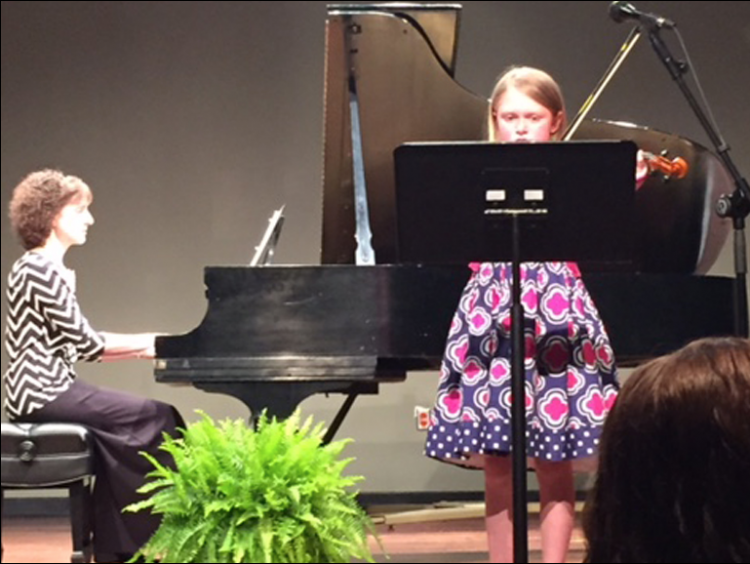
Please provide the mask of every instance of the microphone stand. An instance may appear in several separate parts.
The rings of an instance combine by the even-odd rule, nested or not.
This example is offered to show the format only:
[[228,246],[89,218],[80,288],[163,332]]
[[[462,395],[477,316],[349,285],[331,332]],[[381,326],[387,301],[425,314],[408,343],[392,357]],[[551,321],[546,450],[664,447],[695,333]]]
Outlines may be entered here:
[[688,65],[674,58],[660,35],[660,26],[655,22],[641,24],[648,28],[649,39],[653,48],[682,92],[715,148],[717,153],[733,178],[736,188],[732,194],[721,196],[716,205],[716,211],[719,216],[732,218],[734,233],[735,290],[734,295],[735,314],[734,319],[736,336],[748,338],[747,253],[745,233],[746,218],[750,213],[750,187],[747,180],[741,176],[729,153],[730,148],[723,140],[715,129],[685,81],[684,76],[688,71]]

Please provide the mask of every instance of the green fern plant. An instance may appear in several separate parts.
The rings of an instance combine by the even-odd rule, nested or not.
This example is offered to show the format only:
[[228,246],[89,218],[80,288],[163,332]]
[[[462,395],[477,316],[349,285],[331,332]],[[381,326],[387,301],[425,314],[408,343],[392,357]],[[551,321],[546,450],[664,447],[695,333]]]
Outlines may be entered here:
[[145,452],[155,469],[148,474],[149,480],[139,491],[149,498],[125,508],[132,512],[147,510],[162,515],[162,524],[137,556],[169,562],[197,563],[202,562],[324,563],[349,562],[354,558],[374,562],[367,541],[367,532],[374,532],[371,521],[357,502],[351,487],[363,479],[359,476],[345,476],[341,473],[353,459],[338,459],[349,440],[341,440],[322,446],[323,424],[313,425],[311,417],[301,424],[299,412],[282,422],[262,414],[255,431],[241,420],[214,422],[206,413],[200,412],[202,419],[188,426],[180,439],[167,436],[161,448],[174,456],[176,470],[164,466]]

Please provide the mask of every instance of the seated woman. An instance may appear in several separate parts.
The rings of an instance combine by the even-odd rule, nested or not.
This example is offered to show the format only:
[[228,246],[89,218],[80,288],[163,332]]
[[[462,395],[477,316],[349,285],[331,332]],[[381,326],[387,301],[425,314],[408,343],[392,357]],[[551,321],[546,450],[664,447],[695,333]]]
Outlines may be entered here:
[[158,449],[164,432],[174,436],[178,427],[185,427],[180,414],[168,404],[94,386],[76,378],[74,363],[78,360],[110,360],[154,357],[154,334],[113,334],[94,331],[80,309],[75,295],[75,274],[64,265],[64,257],[71,246],[85,244],[88,229],[95,222],[89,208],[93,198],[89,187],[79,178],[54,170],[43,170],[28,175],[14,190],[10,207],[11,223],[26,252],[14,263],[8,279],[9,312],[6,328],[6,345],[10,364],[4,376],[7,394],[5,409],[10,421],[29,422],[57,421],[83,424],[91,430],[95,440],[97,459],[94,492],[94,548],[96,561],[126,560],[145,543],[161,522],[157,516],[141,513],[122,514],[122,508],[139,499],[137,491],[152,466],[139,452],[148,451],[163,464],[174,463],[166,453]]

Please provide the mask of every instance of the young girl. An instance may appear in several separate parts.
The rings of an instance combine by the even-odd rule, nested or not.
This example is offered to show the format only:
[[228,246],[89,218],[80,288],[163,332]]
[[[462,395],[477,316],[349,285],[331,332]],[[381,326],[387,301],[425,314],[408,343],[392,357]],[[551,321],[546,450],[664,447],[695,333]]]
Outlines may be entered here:
[[136,493],[152,465],[138,453],[146,450],[166,465],[172,462],[159,448],[163,431],[175,436],[177,426],[185,427],[182,418],[171,405],[93,386],[76,378],[74,363],[79,359],[88,361],[154,357],[154,334],[113,334],[94,331],[80,310],[75,294],[75,275],[64,264],[65,254],[71,246],[84,244],[94,219],[89,209],[92,199],[91,191],[82,180],[55,170],[43,170],[29,175],[15,188],[10,206],[11,223],[26,251],[14,264],[8,279],[9,310],[5,336],[10,365],[4,377],[7,394],[5,406],[9,420],[23,422],[67,422],[84,424],[93,432],[97,453],[96,476],[94,490],[94,548],[96,561],[124,561],[143,545],[159,525],[158,517],[142,513],[122,515],[122,508],[139,499]]
[[[542,561],[564,563],[574,522],[575,494],[572,461],[596,454],[601,427],[618,391],[613,353],[603,323],[574,263],[559,262],[537,263],[521,264],[521,284],[525,318],[525,375],[526,381],[527,453],[538,476],[541,506]],[[463,292],[449,332],[432,419],[426,443],[426,455],[442,460],[485,469],[486,523],[491,562],[512,562],[512,512],[510,318],[512,266],[508,263],[470,264],[473,273]],[[497,83],[491,96],[488,120],[490,141],[528,143],[559,140],[567,123],[561,89],[549,75],[537,69],[522,67],[506,70]]]

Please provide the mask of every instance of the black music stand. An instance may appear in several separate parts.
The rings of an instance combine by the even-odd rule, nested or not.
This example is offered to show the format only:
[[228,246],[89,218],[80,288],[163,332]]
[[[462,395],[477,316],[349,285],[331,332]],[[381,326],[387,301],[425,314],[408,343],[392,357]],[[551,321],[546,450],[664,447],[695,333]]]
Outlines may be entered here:
[[[430,143],[402,145],[395,150],[398,255],[400,262],[434,264],[511,260],[513,265],[511,351],[512,393],[515,398],[524,397],[524,318],[519,280],[521,261],[575,261],[583,263],[590,270],[629,270],[633,259],[636,145],[626,142],[584,142],[529,144],[463,143]],[[525,419],[524,401],[513,401],[512,408],[514,562],[528,562],[528,544]]]

